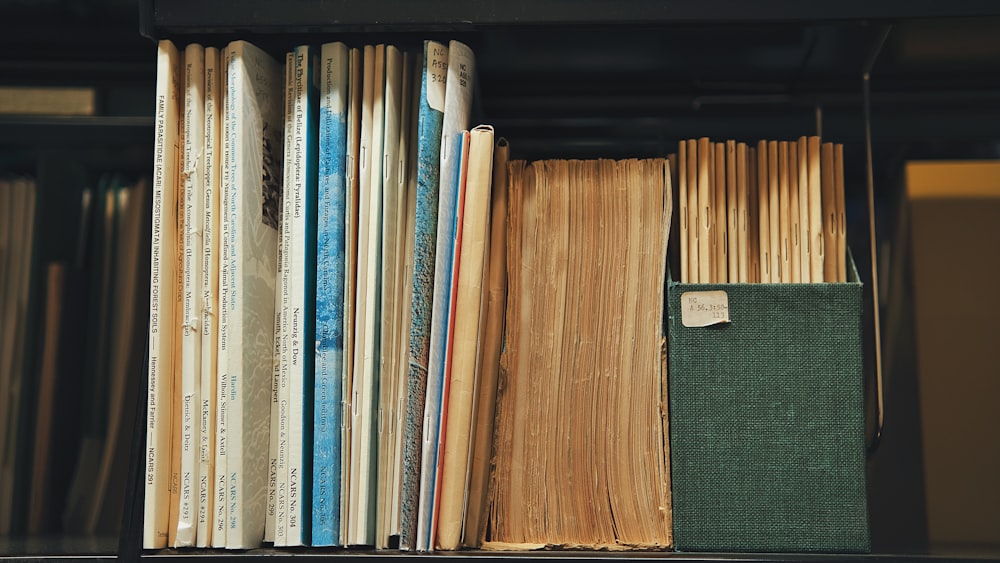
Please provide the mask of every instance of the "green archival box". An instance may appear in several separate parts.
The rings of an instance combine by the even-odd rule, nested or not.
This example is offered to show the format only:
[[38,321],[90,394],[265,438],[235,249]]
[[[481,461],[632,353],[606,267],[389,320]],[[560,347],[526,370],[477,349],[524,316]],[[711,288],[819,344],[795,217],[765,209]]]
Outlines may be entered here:
[[[669,343],[669,413],[674,535],[676,548],[681,551],[784,552],[869,552],[870,544],[866,493],[862,339],[862,287],[850,260],[848,283],[784,284],[681,284],[668,279],[666,320]],[[684,327],[681,305],[684,292],[725,291],[730,322],[706,327]]]

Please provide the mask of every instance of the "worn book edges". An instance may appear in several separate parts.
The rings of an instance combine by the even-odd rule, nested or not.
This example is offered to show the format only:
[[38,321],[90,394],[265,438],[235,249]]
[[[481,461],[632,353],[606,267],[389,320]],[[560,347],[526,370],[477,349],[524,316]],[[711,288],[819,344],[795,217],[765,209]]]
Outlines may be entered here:
[[282,166],[281,65],[260,49],[244,41],[236,41],[227,46],[231,59],[229,71],[226,133],[229,138],[229,215],[232,219],[227,259],[232,276],[229,280],[229,342],[227,362],[229,393],[227,433],[228,513],[226,545],[231,549],[245,549],[259,546],[263,538],[267,488],[267,466],[270,412],[268,399],[271,386],[274,306],[278,228],[278,209]]
[[425,41],[418,99],[417,144],[415,148],[417,159],[413,246],[413,268],[411,293],[406,393],[406,416],[404,428],[402,490],[400,504],[401,515],[400,548],[407,551],[416,548],[424,411],[426,392],[436,253],[436,241],[438,221],[440,156],[448,60],[448,47],[438,42]]
[[349,74],[349,50],[343,43],[329,43],[322,46],[320,72],[318,204],[317,208],[316,297],[315,329],[316,333],[312,513],[312,546],[340,546],[342,383],[344,376],[344,321],[345,241],[348,80]]
[[[667,159],[616,161],[547,161],[510,165],[508,264],[507,339],[501,362],[491,488],[485,549],[502,549],[568,546],[596,549],[665,548],[672,545],[666,402],[665,330],[663,319],[665,264],[672,203]],[[579,345],[599,341],[603,346]]]
[[179,53],[171,41],[163,40],[158,43],[157,68],[151,256],[148,387],[145,462],[143,547],[147,549],[164,548],[167,544],[167,523],[169,511],[169,463],[173,361],[174,291],[174,251],[177,234],[172,209],[176,207],[176,153],[178,112],[180,85]]

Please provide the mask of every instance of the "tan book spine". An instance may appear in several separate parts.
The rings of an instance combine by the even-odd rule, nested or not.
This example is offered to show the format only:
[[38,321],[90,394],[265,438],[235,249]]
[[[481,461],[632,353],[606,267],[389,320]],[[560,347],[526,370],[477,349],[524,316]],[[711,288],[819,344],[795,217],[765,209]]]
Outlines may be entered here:
[[489,219],[491,176],[493,162],[494,132],[491,126],[479,126],[470,131],[469,162],[460,250],[461,254],[455,311],[454,344],[447,416],[448,437],[445,443],[440,512],[438,522],[438,543],[441,549],[456,549],[461,542],[470,442],[470,432],[476,383],[476,365],[486,241],[489,230]]
[[839,143],[834,145],[834,157],[835,197],[837,229],[837,250],[836,254],[837,272],[837,282],[847,282],[847,270],[846,257],[847,253],[846,230],[845,189],[844,170],[843,145]]
[[769,219],[769,245],[768,249],[770,278],[771,283],[778,283],[782,281],[781,238],[781,210],[778,154],[779,150],[777,141],[767,141],[767,168]]
[[678,158],[679,209],[680,213],[678,218],[680,225],[679,231],[680,261],[680,281],[687,284],[690,280],[689,261],[689,226],[688,203],[687,174],[687,143],[684,139],[678,143]]
[[797,161],[797,178],[799,213],[799,239],[800,261],[800,277],[803,284],[812,282],[811,273],[811,259],[809,229],[809,174],[807,140],[805,136],[798,138],[796,149]]
[[743,143],[739,143],[736,148],[736,169],[735,173],[736,183],[737,228],[734,232],[738,234],[736,238],[737,246],[737,282],[744,283],[749,282],[749,223],[747,163],[747,146]]
[[824,280],[828,282],[837,282],[837,256],[838,252],[837,237],[838,229],[835,190],[834,163],[834,152],[832,143],[823,143],[821,147],[821,195],[824,254],[823,264]]
[[728,140],[725,145],[725,157],[726,169],[725,173],[726,185],[726,213],[727,217],[726,226],[727,280],[731,284],[739,281],[738,260],[739,233],[736,158],[736,141]]
[[476,410],[471,474],[463,544],[477,548],[485,538],[486,524],[485,511],[494,431],[500,362],[503,343],[504,312],[506,304],[507,273],[506,269],[507,241],[508,172],[509,146],[505,139],[500,139],[497,143],[494,154],[490,218],[488,281],[484,298],[487,302],[485,338],[480,347],[480,378]]
[[699,252],[700,224],[698,181],[698,159],[697,140],[691,138],[687,143],[687,178],[688,226],[689,230],[688,245],[688,283],[699,283]]
[[180,85],[179,54],[173,43],[167,40],[158,42],[153,190],[150,299],[148,388],[144,488],[143,547],[147,549],[165,548],[168,544],[172,399],[174,320],[175,249],[177,234],[176,225],[171,215],[176,206],[177,127]]
[[712,279],[713,259],[711,255],[712,227],[713,217],[711,200],[713,193],[711,167],[712,152],[710,138],[705,137],[698,139],[697,155],[698,169],[698,206],[699,219],[698,228],[699,232],[698,247],[698,283],[710,283]]
[[791,283],[802,283],[801,271],[800,252],[801,241],[800,236],[800,209],[798,183],[798,163],[797,142],[788,142],[788,156],[787,160],[790,224],[789,240],[790,246],[789,256],[790,260]]
[[747,215],[748,219],[747,223],[748,267],[748,282],[759,284],[762,280],[761,270],[760,223],[758,176],[757,170],[758,166],[757,153],[756,149],[748,146],[747,151]]
[[824,245],[820,164],[820,138],[816,136],[808,137],[807,143],[809,198],[809,213],[810,267],[811,283],[821,283],[825,280],[824,275]]
[[786,283],[792,283],[791,268],[791,223],[790,200],[790,186],[788,174],[788,160],[789,154],[787,141],[781,141],[778,145],[778,175],[779,185],[779,253],[780,263],[779,267],[780,281]]
[[713,203],[714,207],[714,227],[716,248],[715,253],[715,267],[714,283],[726,283],[728,279],[728,265],[729,261],[728,242],[728,225],[727,212],[728,208],[726,170],[727,171],[726,148],[724,143],[714,143],[714,165],[715,177],[714,188],[715,194]]
[[758,143],[757,152],[757,190],[758,198],[757,202],[759,221],[759,243],[760,283],[770,283],[777,280],[772,278],[772,272],[770,224],[771,220],[768,163],[768,152],[767,141],[762,140]]

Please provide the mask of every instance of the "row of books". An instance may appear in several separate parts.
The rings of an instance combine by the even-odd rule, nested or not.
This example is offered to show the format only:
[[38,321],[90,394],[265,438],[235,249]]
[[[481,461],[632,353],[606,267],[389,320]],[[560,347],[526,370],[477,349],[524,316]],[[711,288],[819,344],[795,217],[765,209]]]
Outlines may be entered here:
[[[134,400],[138,390],[137,374],[143,362],[143,331],[146,321],[150,187],[148,181],[118,172],[96,175],[83,186],[64,186],[50,180],[47,192],[42,192],[33,178],[0,179],[0,211],[5,214],[0,231],[0,259],[4,297],[2,397],[2,471],[0,503],[0,536],[36,536],[57,533],[85,536],[118,533],[126,493],[120,485],[128,471]],[[42,194],[67,189],[73,194],[63,205],[66,236],[42,230],[48,217],[37,208]]]
[[822,143],[820,137],[802,137],[795,141],[758,141],[756,148],[731,140],[723,143],[704,138],[679,141],[677,154],[670,156],[677,178],[679,218],[680,281],[687,283],[801,283],[844,282],[847,278],[843,148],[842,144]]
[[[681,276],[689,281],[836,281],[839,274],[803,277],[815,258],[845,254],[836,237],[791,269],[792,187],[825,216],[844,217],[831,188],[842,182],[840,151],[814,137],[794,143],[762,142],[756,152],[736,142],[683,141],[678,155],[642,160],[508,162],[508,148],[488,126],[469,127],[476,59],[467,45],[426,41],[420,53],[406,53],[390,45],[297,47],[280,62],[248,42],[236,41],[221,49],[159,43],[150,289],[150,329],[144,547],[355,546],[425,551],[472,546],[499,549],[559,546],[665,548],[672,540],[663,291],[671,226],[680,231]],[[758,217],[750,204],[776,219],[726,230],[730,219]],[[680,221],[673,220],[674,190],[681,203]]]
[[495,359],[480,360],[481,327],[495,150],[499,168],[505,167],[505,143],[496,144],[491,126],[469,126],[476,59],[467,45],[426,41],[422,52],[405,52],[389,44],[350,48],[342,43],[297,47],[281,62],[244,40],[219,49],[190,43],[181,51],[166,40],[158,46],[155,164],[153,185],[144,546],[252,548],[266,541],[278,546],[368,545],[422,550],[458,547],[462,534],[474,404],[466,398],[483,364],[498,364],[500,330],[493,330]]

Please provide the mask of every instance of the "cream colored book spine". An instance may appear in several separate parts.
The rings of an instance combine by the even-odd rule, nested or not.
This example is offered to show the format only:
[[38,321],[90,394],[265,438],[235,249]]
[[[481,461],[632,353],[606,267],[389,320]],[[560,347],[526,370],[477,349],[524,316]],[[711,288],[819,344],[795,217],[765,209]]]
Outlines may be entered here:
[[679,222],[680,270],[679,274],[681,283],[688,283],[690,278],[689,265],[689,245],[690,231],[688,211],[687,168],[687,143],[684,139],[678,142],[678,167],[678,176]]
[[714,213],[715,252],[714,259],[715,265],[713,283],[726,283],[728,279],[728,218],[727,182],[726,175],[727,168],[726,157],[726,148],[724,143],[713,143],[714,155],[713,165],[714,171],[714,197],[713,201]]
[[184,81],[185,87],[183,125],[185,131],[183,147],[184,217],[182,360],[182,370],[180,503],[175,547],[190,547],[195,545],[199,508],[198,484],[199,480],[200,393],[201,381],[201,325],[202,294],[199,288],[202,270],[203,239],[202,228],[203,221],[204,113],[204,47],[193,42],[184,49]]
[[750,243],[749,210],[748,192],[749,188],[748,176],[747,147],[744,143],[738,143],[736,150],[736,189],[737,211],[737,230],[738,234],[737,245],[737,263],[738,271],[737,282],[746,283],[750,281],[749,272]]
[[788,174],[788,144],[785,140],[778,143],[778,168],[777,172],[779,189],[778,193],[779,197],[779,256],[780,260],[779,269],[780,280],[783,284],[792,282],[790,252],[791,254],[791,240],[790,188]]
[[726,184],[726,213],[727,217],[726,226],[727,272],[727,282],[732,283],[739,282],[739,218],[737,184],[736,142],[731,140],[725,143],[725,156],[726,170],[725,174]]
[[143,547],[149,549],[166,548],[168,535],[170,438],[172,403],[174,313],[173,301],[174,297],[176,227],[171,210],[176,207],[177,124],[180,84],[179,53],[171,41],[163,40],[158,43],[154,159],[150,297],[149,360],[144,489],[144,510]]
[[711,160],[712,158],[711,143],[708,137],[698,139],[697,151],[698,173],[697,180],[699,221],[698,226],[699,235],[698,242],[698,283],[710,283],[713,260],[710,254],[711,248],[711,232],[713,217],[711,202],[713,193],[712,188]]
[[213,528],[215,490],[214,469],[214,454],[218,349],[218,330],[219,226],[220,201],[219,194],[221,169],[219,159],[220,139],[219,112],[221,63],[218,49],[214,47],[205,47],[205,95],[204,144],[205,154],[203,172],[204,183],[203,216],[203,247],[201,289],[202,293],[202,335],[199,462],[199,511],[197,535],[197,547],[210,547]]

